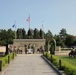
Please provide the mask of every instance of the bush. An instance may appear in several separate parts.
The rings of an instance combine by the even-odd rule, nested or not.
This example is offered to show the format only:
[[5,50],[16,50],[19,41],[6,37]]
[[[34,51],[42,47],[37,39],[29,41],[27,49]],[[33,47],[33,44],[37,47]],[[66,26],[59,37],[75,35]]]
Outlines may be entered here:
[[[8,55],[6,55],[6,56],[1,58],[0,60],[2,61],[2,68],[4,68],[8,63]],[[9,54],[10,58],[10,62],[13,58],[13,53]],[[14,56],[16,56],[16,53],[14,53]]]
[[63,61],[62,60],[62,65],[64,70],[67,75],[76,75],[76,68],[72,65],[67,62]]
[[43,56],[47,57],[46,56],[46,53],[48,52],[43,52]]
[[[63,60],[62,59],[61,68],[61,69],[65,71],[66,75],[76,75],[76,68],[68,62],[67,62]],[[60,58],[54,55],[52,55],[52,62],[59,70],[59,60]],[[45,57],[48,57],[46,58],[50,60],[51,59],[51,55],[48,53],[44,52],[43,56],[44,55]],[[48,56],[46,56],[46,55],[47,55]]]
[[[59,58],[53,55],[52,54],[53,59],[52,57],[52,62],[58,69],[59,65]],[[51,54],[46,52],[43,53],[43,54],[47,59],[51,61]]]
[[52,61],[54,62],[52,62],[58,69],[59,67],[59,58],[55,56],[52,56]]
[[2,58],[2,68],[4,68],[8,62],[8,55]]
[[[14,58],[13,55],[13,53],[11,53],[10,56],[10,61]],[[15,52],[14,55],[15,57]]]

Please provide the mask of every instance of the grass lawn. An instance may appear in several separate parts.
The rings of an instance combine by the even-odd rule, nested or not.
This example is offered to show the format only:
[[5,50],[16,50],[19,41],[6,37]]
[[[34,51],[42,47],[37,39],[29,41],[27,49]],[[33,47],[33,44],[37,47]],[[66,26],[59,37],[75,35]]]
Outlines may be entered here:
[[63,60],[64,60],[75,66],[76,66],[76,56],[74,59],[74,57],[62,56],[57,56],[60,58]]

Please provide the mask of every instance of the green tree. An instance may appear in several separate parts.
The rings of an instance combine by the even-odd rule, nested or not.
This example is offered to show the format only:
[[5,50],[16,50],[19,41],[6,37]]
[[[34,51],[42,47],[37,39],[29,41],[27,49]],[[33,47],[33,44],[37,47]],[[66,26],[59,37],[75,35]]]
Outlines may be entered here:
[[8,40],[8,43],[11,44],[13,43],[13,39],[15,38],[15,31],[13,31],[10,29],[8,29],[7,32],[6,38],[7,36],[6,40]]
[[26,36],[26,32],[24,28],[22,30],[22,37],[24,40]]
[[37,28],[37,39],[41,38],[40,37],[40,32]]
[[43,32],[41,28],[40,30],[40,37],[42,40],[43,36]]
[[34,32],[34,38],[37,38],[37,29],[35,27]]
[[74,41],[74,46],[76,46],[76,38]]
[[0,45],[5,45],[6,43],[6,39],[7,31],[5,29],[1,29],[0,32]]
[[48,41],[52,41],[51,40],[53,37],[53,35],[51,31],[49,29],[48,31],[45,35],[45,39]]
[[55,35],[54,37],[56,41],[56,45],[58,46],[65,47],[65,45],[61,38],[59,37],[61,36]]
[[15,34],[13,33],[15,32],[10,29],[6,30],[5,29],[1,29],[0,32],[0,45],[6,45],[6,43],[11,44],[13,43],[13,39],[16,38],[14,36]]
[[22,34],[23,29],[22,28],[18,28],[17,31],[17,39],[22,39],[23,37],[23,32]]
[[59,33],[62,40],[65,40],[66,38],[66,33],[67,35],[66,30],[67,29],[62,28],[60,31],[60,33]]
[[34,30],[32,29],[30,29],[31,33],[31,39],[33,39],[34,34]]
[[71,35],[67,35],[65,41],[66,46],[73,46],[74,44],[74,37]]
[[49,29],[47,33],[44,33],[44,38],[46,39],[46,43],[45,47],[46,51],[49,51],[50,50],[50,46],[53,36],[51,31]]
[[27,35],[28,35],[28,39],[31,39],[32,34],[30,29],[29,28]]

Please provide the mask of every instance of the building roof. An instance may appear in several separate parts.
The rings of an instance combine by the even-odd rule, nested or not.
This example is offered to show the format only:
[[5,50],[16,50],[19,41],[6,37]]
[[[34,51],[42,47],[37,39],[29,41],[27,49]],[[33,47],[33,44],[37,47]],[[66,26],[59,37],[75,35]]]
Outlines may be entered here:
[[74,36],[74,39],[76,39],[76,36]]

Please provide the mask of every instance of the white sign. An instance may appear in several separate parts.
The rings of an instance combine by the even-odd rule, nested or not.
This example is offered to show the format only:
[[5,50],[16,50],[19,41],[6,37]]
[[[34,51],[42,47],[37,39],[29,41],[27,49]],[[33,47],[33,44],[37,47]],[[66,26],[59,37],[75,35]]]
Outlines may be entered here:
[[6,52],[6,47],[4,46],[0,46],[0,52]]

